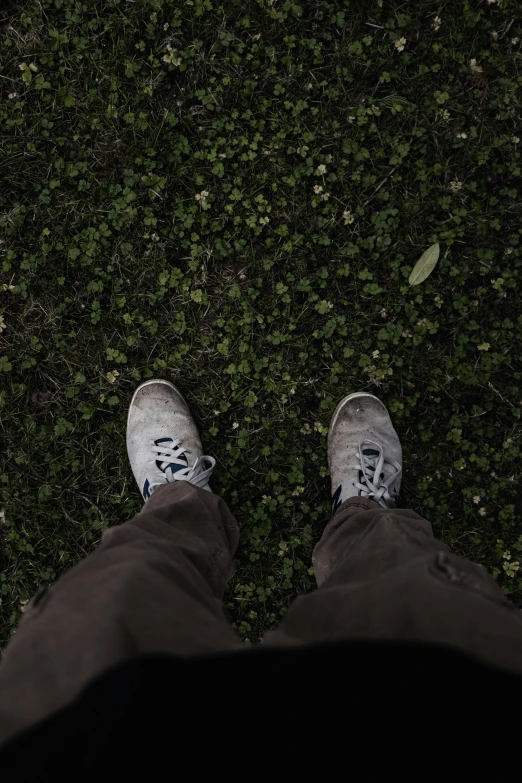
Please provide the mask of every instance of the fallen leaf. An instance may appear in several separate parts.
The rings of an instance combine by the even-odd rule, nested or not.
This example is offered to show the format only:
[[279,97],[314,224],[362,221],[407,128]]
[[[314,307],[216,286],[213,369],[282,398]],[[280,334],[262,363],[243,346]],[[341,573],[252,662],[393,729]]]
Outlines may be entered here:
[[438,261],[440,252],[440,246],[438,242],[426,250],[415,265],[409,277],[409,281],[410,285],[417,285],[423,282],[431,273],[435,267]]

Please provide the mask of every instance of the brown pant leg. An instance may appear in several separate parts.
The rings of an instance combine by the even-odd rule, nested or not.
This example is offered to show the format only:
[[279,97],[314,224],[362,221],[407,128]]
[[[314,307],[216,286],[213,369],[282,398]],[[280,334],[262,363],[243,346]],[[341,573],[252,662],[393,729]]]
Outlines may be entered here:
[[87,682],[115,664],[143,653],[161,652],[188,655],[241,648],[242,644],[230,626],[223,612],[222,599],[226,584],[233,572],[232,560],[238,541],[238,527],[224,501],[216,495],[183,482],[158,487],[137,517],[105,532],[100,545],[93,553],[63,576],[55,585],[33,599],[7,648],[0,666],[0,741],[43,718],[71,701]]
[[412,511],[399,509],[387,510],[364,498],[354,497],[345,502],[325,529],[323,537],[314,551],[313,562],[319,590],[295,600],[277,631],[267,634],[265,641],[269,645],[297,644],[347,638],[419,640],[459,647],[495,664],[522,672],[522,615],[505,597],[493,579],[483,567],[454,555],[439,541],[434,538],[430,523]]

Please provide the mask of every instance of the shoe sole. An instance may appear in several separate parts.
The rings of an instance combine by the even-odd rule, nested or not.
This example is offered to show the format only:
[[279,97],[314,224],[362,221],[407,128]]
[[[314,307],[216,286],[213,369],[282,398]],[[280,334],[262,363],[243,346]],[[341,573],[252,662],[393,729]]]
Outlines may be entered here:
[[358,397],[365,398],[371,398],[376,399],[384,405],[380,399],[374,395],[370,393],[364,392],[356,392],[348,395],[339,403],[335,410],[330,423],[328,435],[329,437],[336,424],[338,418],[342,410],[347,403],[351,400]]
[[162,384],[168,386],[174,390],[181,398],[187,407],[188,409],[188,404],[183,396],[176,386],[170,382],[162,379],[153,379],[142,383],[135,391],[131,400],[129,407],[127,421],[127,427],[129,427],[129,423],[131,411],[136,397],[141,390],[145,387],[149,385],[156,384]]

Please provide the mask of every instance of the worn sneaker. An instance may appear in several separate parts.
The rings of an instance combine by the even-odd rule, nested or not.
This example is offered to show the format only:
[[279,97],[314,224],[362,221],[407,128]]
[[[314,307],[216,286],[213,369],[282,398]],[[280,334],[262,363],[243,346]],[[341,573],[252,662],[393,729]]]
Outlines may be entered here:
[[344,501],[355,496],[368,498],[385,508],[394,508],[400,491],[402,468],[402,453],[400,441],[385,405],[374,395],[364,392],[356,392],[347,396],[339,403],[332,417],[328,435],[328,456],[332,487],[332,513],[334,514]]
[[164,380],[150,380],[140,385],[134,394],[129,407],[127,427],[127,448],[132,470],[144,499],[148,499],[157,486],[175,481],[186,481],[210,492],[208,482],[215,464],[215,458],[203,455],[203,449],[197,428],[184,398],[172,383]]

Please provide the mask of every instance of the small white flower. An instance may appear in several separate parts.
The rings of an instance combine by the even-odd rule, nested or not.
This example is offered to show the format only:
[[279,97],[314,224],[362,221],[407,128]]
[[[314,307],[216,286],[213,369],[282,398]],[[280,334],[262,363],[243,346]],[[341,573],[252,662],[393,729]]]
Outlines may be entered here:
[[477,345],[477,349],[481,351],[488,351],[490,347],[490,343],[484,342],[484,343]]
[[354,223],[355,219],[355,217],[350,210],[345,210],[343,213],[343,217],[345,225],[349,225]]
[[407,42],[407,38],[401,37],[394,42],[395,48],[396,46],[397,51],[402,52],[404,49]]
[[353,115],[348,115],[348,117],[347,118],[350,123],[353,123],[355,121],[356,117]]
[[203,206],[206,205],[207,201],[207,197],[209,196],[209,192],[205,190],[204,190],[200,193],[195,195],[195,199]]
[[304,492],[304,487],[302,486],[297,486],[294,490],[292,494],[294,495],[292,496],[298,496]]
[[388,311],[384,308],[382,308],[380,312],[380,315],[382,319],[386,319],[388,315],[387,312]]
[[289,391],[289,395],[291,396],[295,395],[296,392],[294,388],[291,388]]
[[493,30],[489,32],[491,36],[494,41],[497,41],[499,37],[499,33],[495,30]]
[[324,188],[320,185],[315,185],[314,188],[314,193],[318,195],[318,194],[322,193],[323,189]]
[[486,508],[482,507],[478,509],[478,511],[479,515],[484,516],[487,514]]
[[10,100],[14,100],[18,98],[19,97],[19,93],[16,91],[9,93],[8,97]]
[[497,0],[487,0],[488,5],[492,5],[497,3]]
[[114,384],[116,380],[116,378],[120,375],[119,371],[115,370],[111,370],[113,371],[109,371],[106,375],[106,378],[110,384]]
[[237,429],[239,427],[239,423],[237,422],[233,422],[232,427],[233,429]]
[[458,138],[460,138],[464,140],[468,138],[468,137],[467,133],[463,132],[459,132],[461,133],[457,133],[456,136]]
[[520,138],[517,136],[513,136],[511,139],[512,143],[516,145],[517,144],[520,142]]
[[321,198],[323,201],[327,201],[329,198],[330,194],[327,192],[323,194],[322,193]]
[[449,187],[453,192],[457,192],[461,190],[463,186],[463,183],[457,180],[455,180],[450,183]]
[[213,415],[215,416],[219,416],[221,412],[217,409],[214,409],[213,411]]
[[265,225],[269,223],[269,218],[266,216],[262,217],[260,217],[259,222],[261,225]]
[[4,317],[0,315],[0,333],[4,331],[6,329],[6,325]]
[[316,171],[316,175],[324,175],[326,172],[326,167],[324,164],[320,164],[319,166],[318,164]]
[[511,44],[513,45],[517,45],[520,41],[520,39],[517,35],[517,37],[513,37],[511,40]]
[[380,351],[378,350],[374,350],[372,354],[372,357],[375,359],[380,357]]
[[473,57],[469,62],[470,69],[475,73],[481,73],[483,69],[482,68],[481,66],[477,65],[477,61]]
[[473,497],[473,502],[476,504],[480,503],[481,499],[481,497],[477,495]]
[[436,32],[438,32],[442,23],[441,17],[440,16],[436,16],[433,21],[432,25],[432,29]]
[[174,58],[173,53],[173,47],[169,44],[167,44],[167,48],[169,52],[169,54],[164,55],[162,59],[164,62],[172,64],[178,66],[183,62],[181,57]]

